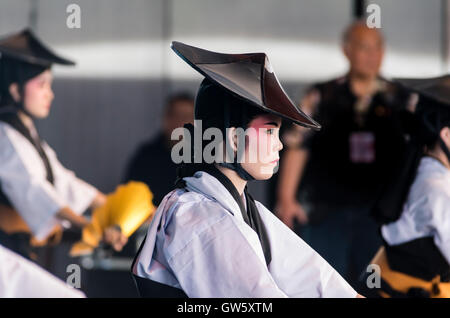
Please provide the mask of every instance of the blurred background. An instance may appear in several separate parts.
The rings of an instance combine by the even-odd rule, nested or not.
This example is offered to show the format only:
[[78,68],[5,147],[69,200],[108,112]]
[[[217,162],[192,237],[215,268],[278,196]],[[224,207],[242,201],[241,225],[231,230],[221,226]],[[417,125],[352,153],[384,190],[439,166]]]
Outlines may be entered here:
[[[340,46],[342,30],[354,19],[365,15],[367,4],[376,3],[381,9],[381,27],[386,39],[386,54],[381,73],[386,77],[403,76],[437,76],[449,70],[449,2],[445,0],[380,0],[376,1],[334,0],[235,0],[221,1],[199,0],[0,0],[0,35],[4,36],[28,27],[59,53],[78,62],[73,68],[54,67],[54,85],[55,99],[50,117],[37,123],[41,135],[55,150],[64,165],[75,171],[77,175],[105,192],[110,192],[123,180],[127,163],[139,145],[153,137],[160,129],[164,103],[168,95],[182,91],[195,92],[202,78],[171,51],[170,43],[174,40],[220,52],[237,53],[260,51],[266,52],[279,79],[292,99],[298,102],[308,84],[342,75],[348,67]],[[70,29],[66,25],[68,4],[76,3],[81,9],[81,28]],[[251,185],[255,198],[267,204],[268,188],[264,181]],[[99,287],[99,291],[87,292],[88,296],[113,295]],[[133,295],[125,289],[112,294],[118,296]]]

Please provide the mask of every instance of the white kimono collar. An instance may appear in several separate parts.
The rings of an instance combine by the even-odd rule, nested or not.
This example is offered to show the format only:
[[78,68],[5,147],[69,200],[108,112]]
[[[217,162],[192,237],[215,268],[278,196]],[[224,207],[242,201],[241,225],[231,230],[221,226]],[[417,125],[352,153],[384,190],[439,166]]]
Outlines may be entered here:
[[221,182],[211,175],[206,172],[202,171],[198,171],[191,177],[186,177],[182,179],[186,182],[186,189],[189,191],[199,193],[219,203],[223,207],[227,210],[233,215],[244,221],[238,204],[230,193]]
[[428,173],[437,172],[442,173],[447,178],[450,180],[450,170],[445,167],[440,161],[434,158],[427,156],[426,156],[422,158],[419,168],[420,172],[422,172],[426,174]]

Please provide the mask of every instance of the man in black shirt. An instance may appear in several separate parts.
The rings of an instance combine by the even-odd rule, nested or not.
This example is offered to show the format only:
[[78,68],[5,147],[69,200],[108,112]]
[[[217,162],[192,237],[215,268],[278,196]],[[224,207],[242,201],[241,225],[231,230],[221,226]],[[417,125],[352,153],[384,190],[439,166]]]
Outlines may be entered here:
[[320,132],[304,133],[301,127],[294,127],[286,131],[285,140],[286,151],[281,161],[279,181],[277,192],[277,214],[289,226],[294,227],[294,220],[303,225],[298,233],[352,284],[356,287],[358,277],[368,264],[371,258],[381,244],[375,223],[369,216],[370,208],[387,176],[391,175],[395,159],[400,158],[407,136],[407,123],[414,110],[415,103],[412,95],[380,77],[379,73],[384,51],[383,38],[377,29],[370,29],[362,22],[356,22],[347,29],[343,38],[343,51],[350,64],[349,72],[344,76],[327,82],[314,85],[307,93],[301,104],[303,110],[323,125]]
[[162,124],[162,131],[152,140],[140,146],[130,161],[126,173],[126,181],[132,180],[144,182],[149,186],[154,195],[153,202],[156,206],[162,201],[163,197],[173,189],[176,176],[176,165],[171,158],[171,148],[177,141],[171,140],[171,134],[173,130],[187,123],[193,123],[194,113],[194,99],[189,94],[181,93],[169,97],[165,109]]

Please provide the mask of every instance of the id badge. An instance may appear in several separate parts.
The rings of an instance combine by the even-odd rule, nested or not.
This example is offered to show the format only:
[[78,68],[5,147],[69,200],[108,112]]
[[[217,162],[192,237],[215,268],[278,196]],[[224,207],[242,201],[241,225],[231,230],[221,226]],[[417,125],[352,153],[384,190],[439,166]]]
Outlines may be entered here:
[[364,163],[366,164],[375,162],[375,135],[371,132],[354,132],[350,134],[349,139],[350,161],[353,163]]

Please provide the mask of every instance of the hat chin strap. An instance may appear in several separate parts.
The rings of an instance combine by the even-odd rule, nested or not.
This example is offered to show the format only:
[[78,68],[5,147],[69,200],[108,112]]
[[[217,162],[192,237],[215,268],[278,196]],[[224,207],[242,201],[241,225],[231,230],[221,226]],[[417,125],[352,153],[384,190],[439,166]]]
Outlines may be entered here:
[[36,117],[26,110],[22,103],[20,101],[19,103],[15,103],[15,107],[17,111],[21,111],[31,118],[34,119],[36,119]]
[[228,163],[224,162],[225,163],[219,163],[220,166],[230,169],[236,172],[243,180],[250,181],[255,180],[255,178],[248,173],[242,166],[239,162]]
[[[237,157],[237,154],[234,154],[234,158],[232,162],[221,162],[217,165],[227,168],[236,172],[239,176],[241,178],[244,180],[249,181],[255,180],[255,178],[248,173],[242,166],[239,161]],[[229,146],[227,144],[227,150]]]
[[26,110],[24,104],[23,105],[24,95],[24,91],[23,84],[19,84],[19,92],[21,97],[21,101],[17,102],[14,102],[14,105],[17,109],[17,111],[21,111],[31,118],[34,119],[36,119],[36,117]]
[[[437,131],[439,138],[439,143],[441,148],[445,154],[450,164],[450,151],[449,149],[440,135],[440,130],[443,128],[441,128]],[[437,121],[439,126],[441,116],[441,112],[439,110],[438,112]],[[447,124],[443,126],[448,126],[448,124]]]
[[6,105],[8,106],[4,106],[0,107],[0,114],[9,113],[17,113],[20,111],[21,111],[31,118],[34,119],[36,119],[36,117],[26,110],[22,102],[14,102],[11,104]]
[[441,149],[442,149],[446,156],[450,164],[450,151],[446,144],[445,143],[442,139],[443,138],[439,137],[439,141]]
[[[241,178],[244,180],[249,181],[255,180],[255,178],[248,173],[242,166],[238,161],[237,157],[236,155],[232,163],[227,162],[219,163],[218,164],[218,165],[232,170],[236,172],[239,176]],[[231,107],[232,107],[229,103],[225,103],[224,111],[223,115],[224,121],[224,132],[226,136],[226,129],[231,126],[230,123],[230,115]],[[242,123],[244,123],[244,114],[243,112],[242,119]]]

